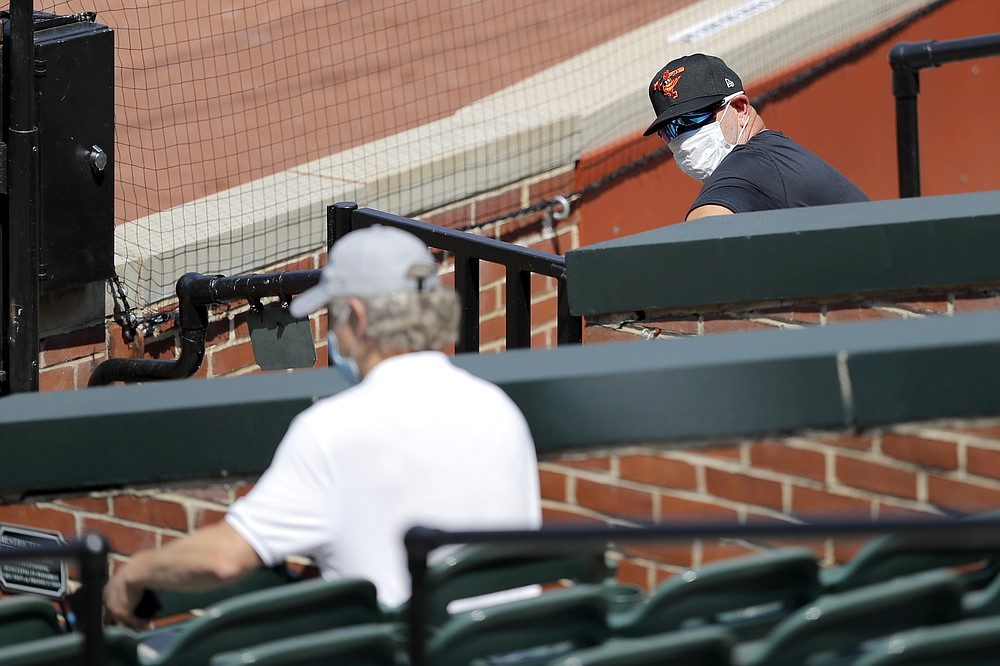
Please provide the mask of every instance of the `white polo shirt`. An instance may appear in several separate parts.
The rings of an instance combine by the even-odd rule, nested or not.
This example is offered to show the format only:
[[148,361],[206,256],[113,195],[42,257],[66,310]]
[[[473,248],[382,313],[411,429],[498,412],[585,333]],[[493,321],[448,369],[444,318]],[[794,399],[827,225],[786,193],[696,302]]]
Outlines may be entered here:
[[375,583],[380,601],[392,607],[410,598],[410,581],[403,544],[405,531],[416,525],[449,530],[537,528],[541,523],[537,462],[530,431],[518,408],[501,389],[453,365],[444,353],[420,352],[390,358],[378,364],[359,385],[320,401],[294,418],[270,465],[250,493],[232,505],[225,520],[244,537],[268,566],[290,555],[312,556],[326,578],[361,576]]

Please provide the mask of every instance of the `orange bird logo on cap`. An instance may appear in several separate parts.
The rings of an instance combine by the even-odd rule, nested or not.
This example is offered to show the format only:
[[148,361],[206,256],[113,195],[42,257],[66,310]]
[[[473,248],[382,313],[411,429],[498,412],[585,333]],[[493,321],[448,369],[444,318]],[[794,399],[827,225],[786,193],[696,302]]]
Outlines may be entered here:
[[675,100],[678,96],[678,92],[675,89],[680,80],[680,75],[686,70],[683,66],[676,69],[669,71],[663,73],[660,80],[653,85],[654,89],[659,91],[665,96]]

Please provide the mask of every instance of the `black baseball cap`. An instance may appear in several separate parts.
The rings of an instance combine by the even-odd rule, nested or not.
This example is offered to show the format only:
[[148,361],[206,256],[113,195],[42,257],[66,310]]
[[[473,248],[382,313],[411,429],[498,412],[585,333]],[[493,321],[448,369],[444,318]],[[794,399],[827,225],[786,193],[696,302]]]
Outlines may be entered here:
[[738,75],[718,57],[699,53],[685,56],[671,61],[658,72],[649,84],[649,97],[657,117],[642,136],[648,136],[656,132],[669,121],[686,113],[709,107],[720,102],[728,96],[743,90],[742,82]]

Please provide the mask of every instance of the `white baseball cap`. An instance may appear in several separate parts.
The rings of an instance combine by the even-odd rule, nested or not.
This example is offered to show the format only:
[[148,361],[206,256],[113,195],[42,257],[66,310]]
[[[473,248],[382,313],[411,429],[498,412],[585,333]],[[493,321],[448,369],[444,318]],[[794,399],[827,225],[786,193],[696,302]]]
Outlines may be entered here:
[[334,243],[318,284],[294,298],[289,307],[290,313],[299,319],[326,306],[333,297],[366,296],[392,293],[413,292],[436,288],[439,284],[436,262],[425,244],[413,234],[394,227],[375,225],[367,228],[352,231]]

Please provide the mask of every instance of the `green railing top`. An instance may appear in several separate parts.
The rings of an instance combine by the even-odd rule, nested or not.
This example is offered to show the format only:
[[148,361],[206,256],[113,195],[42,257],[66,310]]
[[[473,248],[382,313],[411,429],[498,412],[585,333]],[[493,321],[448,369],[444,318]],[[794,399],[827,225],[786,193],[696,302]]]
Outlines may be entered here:
[[916,293],[960,287],[971,288],[1000,284],[1000,266],[996,250],[1000,245],[1000,191],[969,194],[792,209],[706,218],[571,250],[566,254],[570,309],[576,315],[630,319],[747,308],[759,305],[805,300],[811,302],[894,293]]

